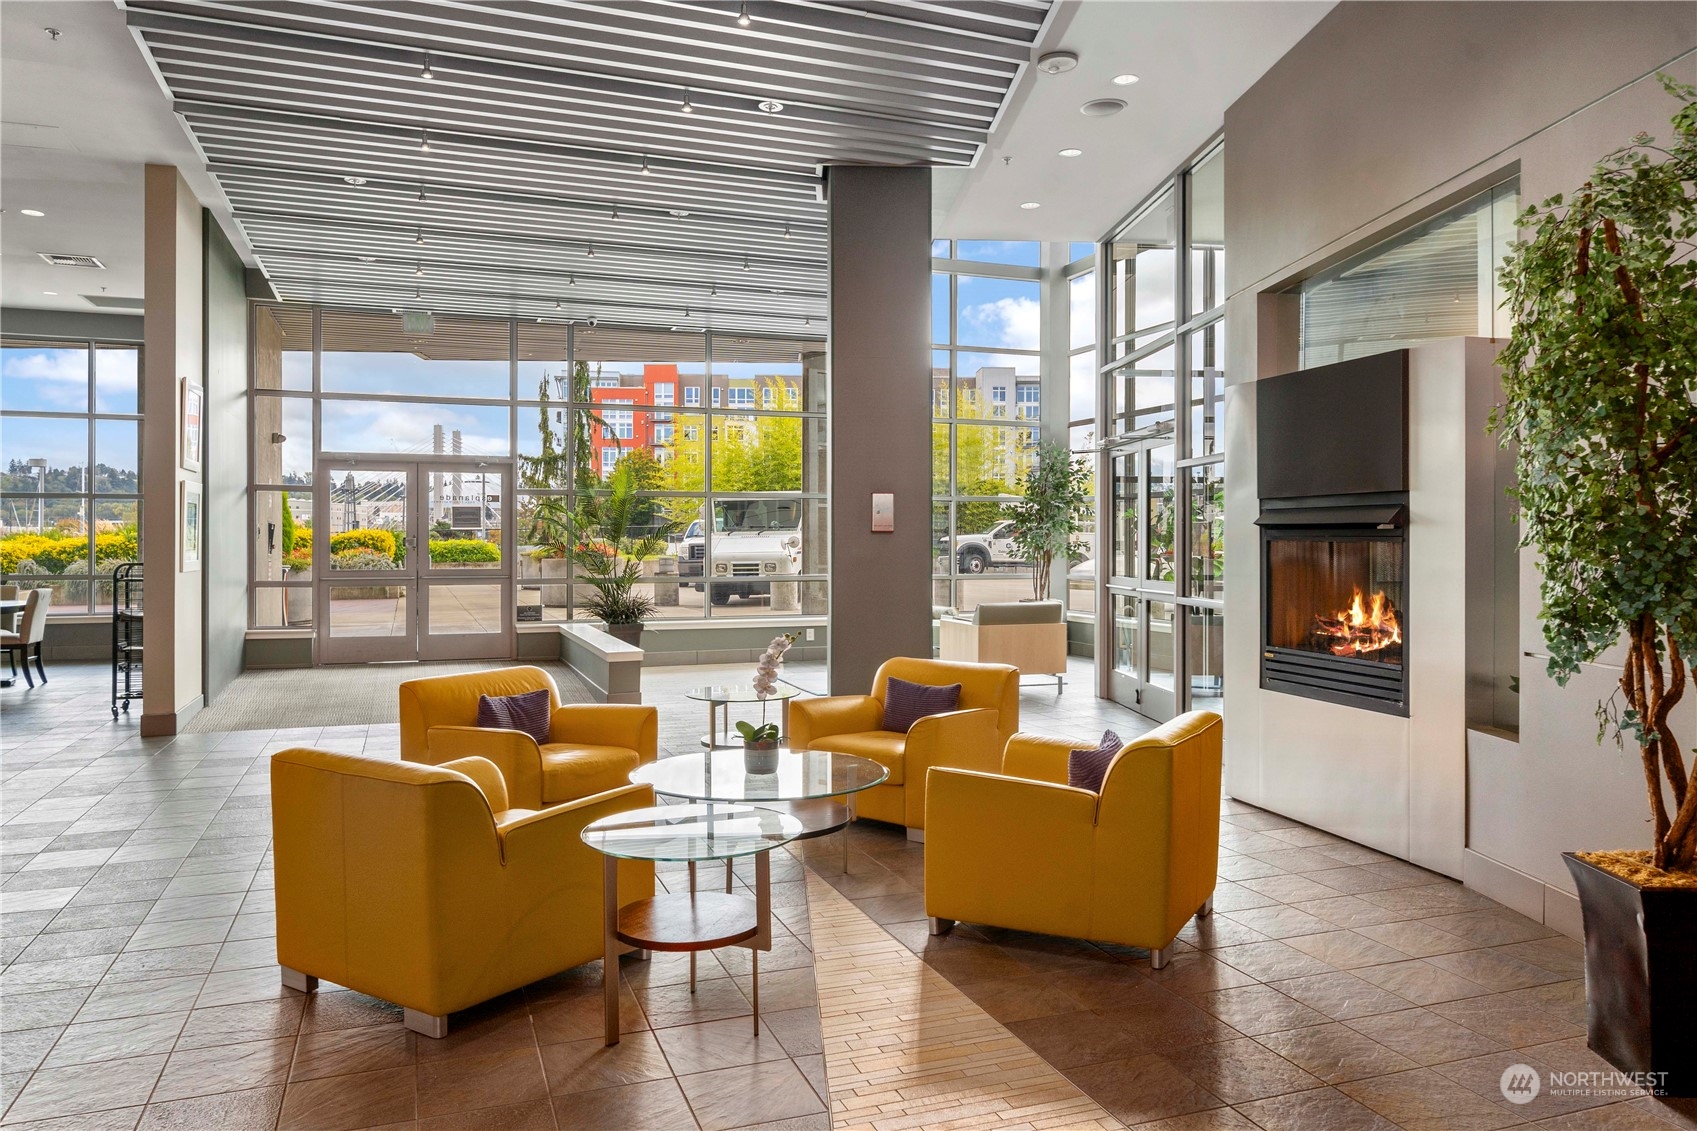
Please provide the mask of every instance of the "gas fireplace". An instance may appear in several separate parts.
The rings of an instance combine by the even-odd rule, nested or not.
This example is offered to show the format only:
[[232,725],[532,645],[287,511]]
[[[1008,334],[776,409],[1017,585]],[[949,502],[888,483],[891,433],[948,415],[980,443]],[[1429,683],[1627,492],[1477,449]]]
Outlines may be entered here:
[[1267,528],[1264,535],[1265,627],[1262,661],[1263,687],[1390,713],[1406,714],[1405,643],[1405,545],[1401,529]]

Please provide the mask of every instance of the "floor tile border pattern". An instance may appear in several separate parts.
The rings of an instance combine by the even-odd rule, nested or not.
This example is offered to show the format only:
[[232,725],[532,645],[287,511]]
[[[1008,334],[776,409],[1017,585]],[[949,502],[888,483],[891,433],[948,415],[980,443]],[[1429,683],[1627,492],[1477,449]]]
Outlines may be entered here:
[[1122,1128],[1122,1124],[819,877],[810,873],[808,896],[833,1128],[878,1131],[961,1128]]

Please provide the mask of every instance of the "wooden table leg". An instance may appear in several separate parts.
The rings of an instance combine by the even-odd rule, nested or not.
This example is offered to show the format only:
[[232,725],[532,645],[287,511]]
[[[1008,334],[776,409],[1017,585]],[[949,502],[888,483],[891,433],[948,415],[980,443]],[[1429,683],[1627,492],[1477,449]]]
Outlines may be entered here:
[[620,944],[616,936],[619,909],[618,896],[618,859],[608,855],[604,860],[604,1017],[605,1044],[611,1046],[620,1042],[619,990],[620,986],[619,956]]

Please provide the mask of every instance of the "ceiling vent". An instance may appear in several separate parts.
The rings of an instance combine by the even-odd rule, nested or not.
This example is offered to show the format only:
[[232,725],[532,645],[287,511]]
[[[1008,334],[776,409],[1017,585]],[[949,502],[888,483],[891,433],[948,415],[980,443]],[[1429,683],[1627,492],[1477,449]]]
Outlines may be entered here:
[[60,266],[99,269],[105,269],[105,264],[93,256],[82,255],[51,253],[38,253],[40,258],[47,263],[54,266]]

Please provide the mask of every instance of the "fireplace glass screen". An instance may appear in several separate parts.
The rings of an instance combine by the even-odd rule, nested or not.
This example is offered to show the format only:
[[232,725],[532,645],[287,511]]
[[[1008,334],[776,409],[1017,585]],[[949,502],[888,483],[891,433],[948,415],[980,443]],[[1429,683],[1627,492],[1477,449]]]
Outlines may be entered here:
[[1403,663],[1404,545],[1400,539],[1339,538],[1334,539],[1276,538],[1267,543],[1268,646],[1399,666]]

